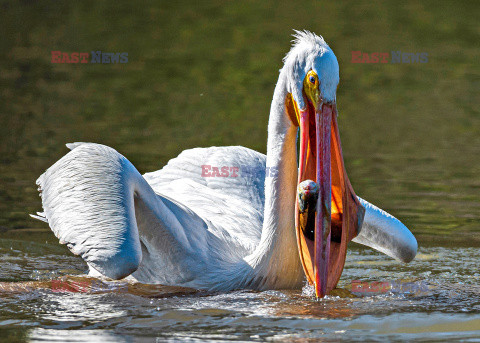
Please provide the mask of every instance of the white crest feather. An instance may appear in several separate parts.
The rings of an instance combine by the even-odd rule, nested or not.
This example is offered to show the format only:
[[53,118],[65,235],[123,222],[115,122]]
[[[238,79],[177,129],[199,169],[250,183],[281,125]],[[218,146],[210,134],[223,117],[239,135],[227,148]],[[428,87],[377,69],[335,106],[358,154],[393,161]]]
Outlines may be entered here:
[[285,57],[282,72],[285,72],[288,79],[288,90],[294,97],[300,108],[305,108],[305,103],[302,95],[303,81],[307,73],[311,70],[315,71],[318,76],[322,98],[327,102],[332,102],[336,100],[336,92],[339,81],[339,69],[338,62],[335,55],[323,38],[308,31],[295,31],[292,47]]

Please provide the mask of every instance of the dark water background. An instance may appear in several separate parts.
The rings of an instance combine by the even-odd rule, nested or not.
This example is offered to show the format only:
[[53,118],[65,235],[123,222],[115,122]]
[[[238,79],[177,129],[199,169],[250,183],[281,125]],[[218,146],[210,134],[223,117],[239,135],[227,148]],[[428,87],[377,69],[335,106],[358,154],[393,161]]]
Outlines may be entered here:
[[[163,297],[141,284],[135,291],[119,292],[115,284],[112,292],[54,292],[50,289],[0,293],[0,341],[159,341],[171,339],[212,340],[334,341],[339,340],[480,340],[480,271],[478,266],[480,239],[480,115],[478,107],[480,85],[478,1],[410,1],[282,2],[252,1],[167,2],[25,1],[0,1],[0,282],[52,280],[60,276],[84,273],[84,264],[61,246],[45,224],[30,219],[27,215],[41,209],[35,179],[66,152],[65,142],[92,141],[112,146],[127,157],[143,173],[161,168],[167,161],[189,147],[219,145],[242,145],[265,153],[269,106],[283,56],[289,49],[292,29],[308,29],[324,36],[339,60],[341,81],[338,91],[339,124],[346,166],[356,193],[400,218],[415,234],[420,244],[418,259],[405,266],[373,251],[352,245],[340,285],[341,291],[317,303],[306,288],[302,291],[236,292],[225,294],[185,294]],[[71,52],[128,52],[127,64],[51,64],[52,50]],[[351,51],[428,53],[428,63],[396,64],[351,64]],[[386,282],[405,286],[387,293],[351,293],[353,280]]]

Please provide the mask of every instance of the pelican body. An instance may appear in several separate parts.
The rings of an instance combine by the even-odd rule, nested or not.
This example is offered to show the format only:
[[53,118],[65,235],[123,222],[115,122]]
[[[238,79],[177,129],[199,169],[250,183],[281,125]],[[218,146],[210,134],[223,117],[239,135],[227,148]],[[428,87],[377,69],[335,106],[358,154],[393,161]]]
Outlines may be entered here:
[[[322,38],[311,32],[296,32],[294,44],[286,56],[275,89],[270,112],[266,155],[240,146],[199,148],[184,151],[160,170],[142,176],[126,158],[113,149],[103,145],[88,143],[67,144],[71,151],[52,166],[37,180],[44,211],[32,217],[46,221],[60,241],[86,262],[92,275],[118,279],[129,277],[141,282],[181,286],[217,291],[240,289],[284,289],[301,288],[306,280],[315,286],[317,296],[322,297],[335,287],[341,275],[345,261],[347,243],[352,239],[404,262],[413,260],[418,246],[413,235],[400,221],[355,195],[345,171],[337,124],[336,91],[339,81],[339,67],[335,55]],[[296,188],[309,179],[317,193],[314,203],[309,200],[309,211],[299,208],[301,198]],[[201,169],[205,166],[238,166],[238,177],[206,177]],[[297,139],[299,130],[300,149],[297,153]],[[241,173],[246,169],[256,172]]]

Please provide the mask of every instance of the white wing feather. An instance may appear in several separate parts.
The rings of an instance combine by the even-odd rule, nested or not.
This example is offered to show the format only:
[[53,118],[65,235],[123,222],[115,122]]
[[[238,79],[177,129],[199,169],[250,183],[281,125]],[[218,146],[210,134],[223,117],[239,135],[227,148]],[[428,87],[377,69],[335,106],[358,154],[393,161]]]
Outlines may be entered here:
[[[143,175],[147,181],[158,194],[166,195],[191,209],[207,222],[209,230],[216,235],[224,235],[226,231],[231,236],[235,238],[238,245],[245,249],[245,253],[251,253],[257,245],[260,238],[263,220],[265,167],[266,156],[253,150],[237,146],[225,147],[197,148],[183,151],[177,158],[170,160],[164,168],[158,171]],[[220,171],[221,167],[236,168],[235,177],[230,171],[228,177],[202,176],[202,166],[217,167]]]
[[[142,177],[129,161],[113,149],[98,144],[76,143],[68,145],[73,150],[48,169],[37,181],[41,192],[44,214],[34,217],[48,222],[56,236],[76,254],[81,255],[90,267],[104,275],[114,278],[121,278],[131,274],[140,281],[192,286],[202,288],[208,287],[208,275],[242,263],[242,258],[251,253],[259,241],[263,217],[265,155],[240,147],[231,147],[195,149],[185,151],[161,170]],[[238,177],[202,178],[202,165],[239,167]]]
[[124,169],[123,160],[117,156],[115,151],[104,146],[85,144],[67,154],[47,170],[37,181],[41,194],[45,217],[54,233],[59,239],[61,244],[66,244],[73,253],[81,256],[90,265],[106,276],[120,278],[128,275],[136,269],[141,260],[141,252],[138,234],[127,213],[129,204],[134,202],[124,198],[125,182],[122,172]]

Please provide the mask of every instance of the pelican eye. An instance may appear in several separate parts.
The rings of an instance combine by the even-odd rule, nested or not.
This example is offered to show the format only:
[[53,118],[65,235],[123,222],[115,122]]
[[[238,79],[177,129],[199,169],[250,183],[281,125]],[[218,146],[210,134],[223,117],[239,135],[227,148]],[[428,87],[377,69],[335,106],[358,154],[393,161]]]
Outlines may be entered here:
[[318,76],[314,70],[310,70],[305,77],[303,81],[303,85],[305,94],[307,98],[312,104],[316,104],[319,100],[321,96],[319,88],[320,81],[318,77]]

